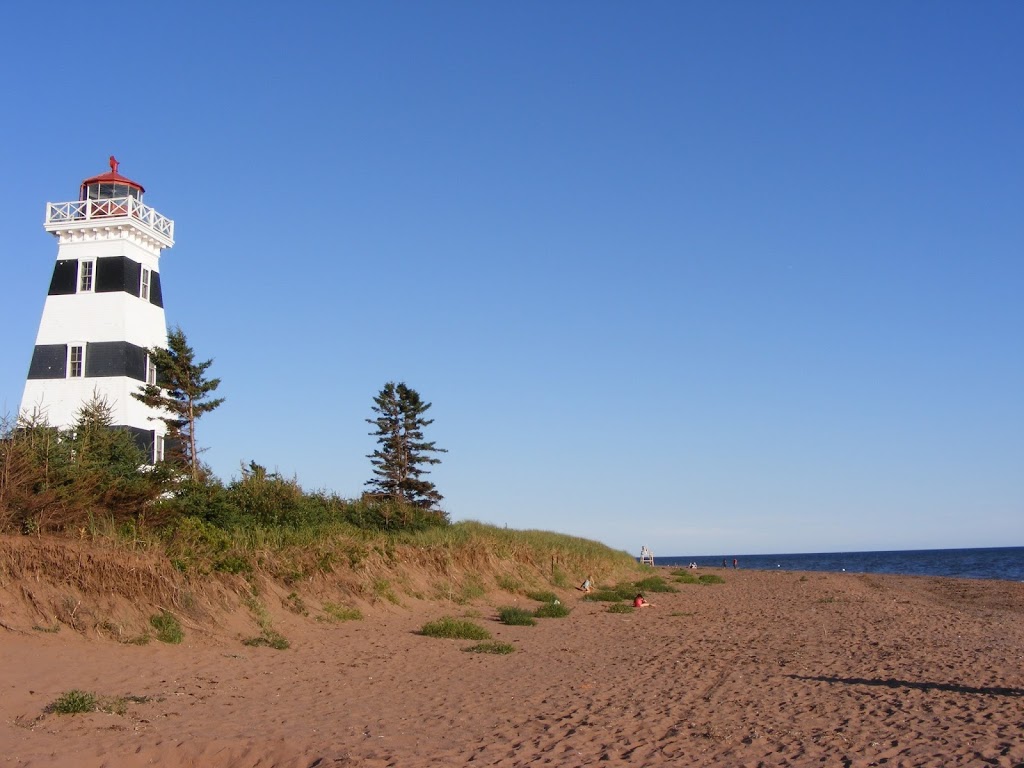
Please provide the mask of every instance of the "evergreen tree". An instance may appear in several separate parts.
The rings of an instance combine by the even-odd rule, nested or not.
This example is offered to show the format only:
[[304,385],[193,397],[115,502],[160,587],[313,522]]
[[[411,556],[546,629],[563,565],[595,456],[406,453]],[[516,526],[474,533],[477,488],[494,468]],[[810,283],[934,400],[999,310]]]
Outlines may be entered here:
[[133,397],[151,407],[162,410],[166,415],[155,417],[166,424],[168,432],[167,437],[171,450],[167,455],[178,459],[191,474],[193,481],[199,482],[201,471],[195,433],[195,424],[198,418],[216,408],[224,402],[224,398],[209,398],[221,383],[220,378],[207,380],[204,375],[213,361],[196,362],[194,352],[180,326],[169,332],[167,349],[153,348],[147,350],[157,374],[157,384],[141,385],[139,393],[133,393]]
[[423,417],[432,404],[423,402],[418,392],[401,383],[388,382],[374,399],[375,405],[371,408],[378,416],[365,420],[377,428],[369,434],[378,437],[378,449],[367,455],[374,467],[374,478],[366,482],[374,493],[424,509],[430,509],[443,498],[432,482],[422,478],[428,472],[424,466],[441,463],[439,459],[429,454],[447,452],[424,439],[423,429],[434,421]]

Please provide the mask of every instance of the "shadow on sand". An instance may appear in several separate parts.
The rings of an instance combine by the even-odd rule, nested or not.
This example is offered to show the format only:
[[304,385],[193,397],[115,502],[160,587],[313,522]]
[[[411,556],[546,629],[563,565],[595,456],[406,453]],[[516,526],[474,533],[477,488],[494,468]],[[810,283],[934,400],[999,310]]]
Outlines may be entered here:
[[893,679],[845,678],[840,677],[793,675],[786,675],[790,678],[801,680],[816,681],[836,684],[878,686],[893,688],[908,688],[926,691],[942,691],[958,693],[1000,696],[1020,697],[1024,696],[1024,689],[1005,687],[980,687],[949,683],[921,682]]

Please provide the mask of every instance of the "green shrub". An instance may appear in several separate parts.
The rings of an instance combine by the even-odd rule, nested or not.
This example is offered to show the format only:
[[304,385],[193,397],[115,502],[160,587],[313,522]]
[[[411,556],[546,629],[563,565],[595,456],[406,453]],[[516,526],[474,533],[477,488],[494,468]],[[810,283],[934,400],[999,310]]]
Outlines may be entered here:
[[503,590],[512,593],[518,593],[523,587],[522,582],[510,576],[499,576],[496,581],[497,585]]
[[665,582],[661,576],[653,576],[634,582],[633,586],[636,592],[669,593],[678,592],[675,588]]
[[726,581],[721,577],[715,574],[703,574],[697,579],[700,584],[708,585],[709,584],[722,584]]
[[515,647],[508,643],[493,641],[486,641],[463,649],[468,652],[496,654],[510,654],[515,651]]
[[555,593],[548,591],[534,591],[532,592],[527,592],[526,596],[531,599],[539,602],[548,603],[554,603],[559,599]]
[[535,610],[533,615],[538,618],[561,618],[569,615],[571,610],[559,602],[554,602],[543,605]]
[[361,613],[358,609],[339,605],[329,602],[324,602],[323,607],[324,613],[333,620],[338,621],[342,621],[359,620],[363,618]]
[[610,613],[622,614],[629,613],[633,613],[635,609],[631,604],[617,603],[609,606],[608,611]]
[[442,618],[424,625],[421,629],[421,634],[432,637],[455,639],[484,640],[490,640],[490,634],[483,628],[472,622],[451,617],[442,617]]
[[698,583],[698,578],[691,572],[678,572],[675,576],[675,581],[686,584],[691,584]]
[[532,626],[537,623],[530,612],[522,608],[516,607],[505,607],[499,609],[498,615],[501,622],[507,625],[513,625]]
[[156,638],[162,642],[172,644],[178,644],[182,642],[183,638],[183,631],[179,621],[175,616],[164,609],[160,614],[156,614],[150,617],[150,623],[156,631]]
[[617,602],[632,599],[636,591],[632,589],[631,585],[625,585],[625,589],[615,588],[602,588],[588,594],[586,598],[588,600],[606,602]]
[[279,650],[284,650],[290,647],[289,641],[281,634],[271,629],[265,629],[261,635],[251,638],[243,640],[243,644],[248,646],[255,647],[261,646],[270,647]]
[[46,708],[47,711],[59,714],[68,714],[85,713],[95,711],[97,707],[97,699],[94,694],[75,689],[66,692]]

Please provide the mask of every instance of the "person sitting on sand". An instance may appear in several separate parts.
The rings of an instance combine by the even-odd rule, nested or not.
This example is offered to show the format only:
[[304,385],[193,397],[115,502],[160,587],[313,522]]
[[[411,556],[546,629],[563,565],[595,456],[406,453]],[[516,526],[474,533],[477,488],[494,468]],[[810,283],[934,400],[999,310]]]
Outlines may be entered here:
[[634,599],[633,604],[634,608],[650,607],[654,604],[647,602],[641,593],[638,593]]
[[592,591],[593,587],[591,579],[588,577],[582,584],[578,589],[586,593],[590,593]]

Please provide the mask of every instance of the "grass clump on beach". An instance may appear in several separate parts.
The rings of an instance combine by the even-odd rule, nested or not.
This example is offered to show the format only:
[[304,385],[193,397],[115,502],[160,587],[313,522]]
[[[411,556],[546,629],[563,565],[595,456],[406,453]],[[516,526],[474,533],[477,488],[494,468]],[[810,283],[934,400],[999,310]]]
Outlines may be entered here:
[[66,692],[48,706],[46,711],[58,714],[75,714],[95,711],[97,707],[97,699],[95,694],[75,689]]
[[653,576],[634,582],[632,585],[636,592],[645,593],[643,592],[662,593],[674,593],[678,591],[676,588],[665,582],[661,576]]
[[715,584],[722,584],[726,582],[722,577],[716,574],[702,574],[698,576],[691,571],[687,570],[673,571],[674,580],[679,583],[688,584],[700,584],[704,585]]
[[265,646],[280,650],[284,650],[290,647],[289,641],[272,627],[270,616],[256,595],[254,586],[253,593],[245,598],[244,602],[249,609],[261,630],[261,635],[243,640],[243,644],[249,646]]
[[183,639],[183,631],[180,623],[176,617],[167,610],[163,610],[160,614],[156,614],[150,617],[150,624],[156,631],[156,638],[161,642],[172,644],[180,644]]
[[516,647],[508,643],[493,641],[485,641],[463,649],[468,652],[505,655],[513,653]]
[[557,601],[555,602],[546,604],[541,606],[534,611],[533,615],[538,618],[563,618],[570,614],[571,610],[561,603]]
[[342,621],[360,620],[363,618],[360,609],[340,605],[330,602],[323,603],[323,611],[330,621]]
[[472,622],[452,617],[442,617],[442,618],[424,625],[421,629],[421,634],[426,636],[451,639],[490,640],[490,634],[482,627]]
[[553,592],[549,591],[531,591],[526,593],[526,595],[529,599],[544,603],[555,603],[558,599],[557,595]]
[[515,607],[505,607],[499,609],[498,613],[499,619],[502,623],[509,625],[532,626],[536,625],[536,621],[531,613],[523,608]]
[[623,603],[616,603],[608,607],[608,613],[624,614],[633,613],[635,610],[631,604]]
[[290,642],[282,635],[276,631],[271,629],[265,629],[261,635],[243,640],[243,644],[247,646],[254,647],[264,646],[280,650],[284,650],[290,647]]

